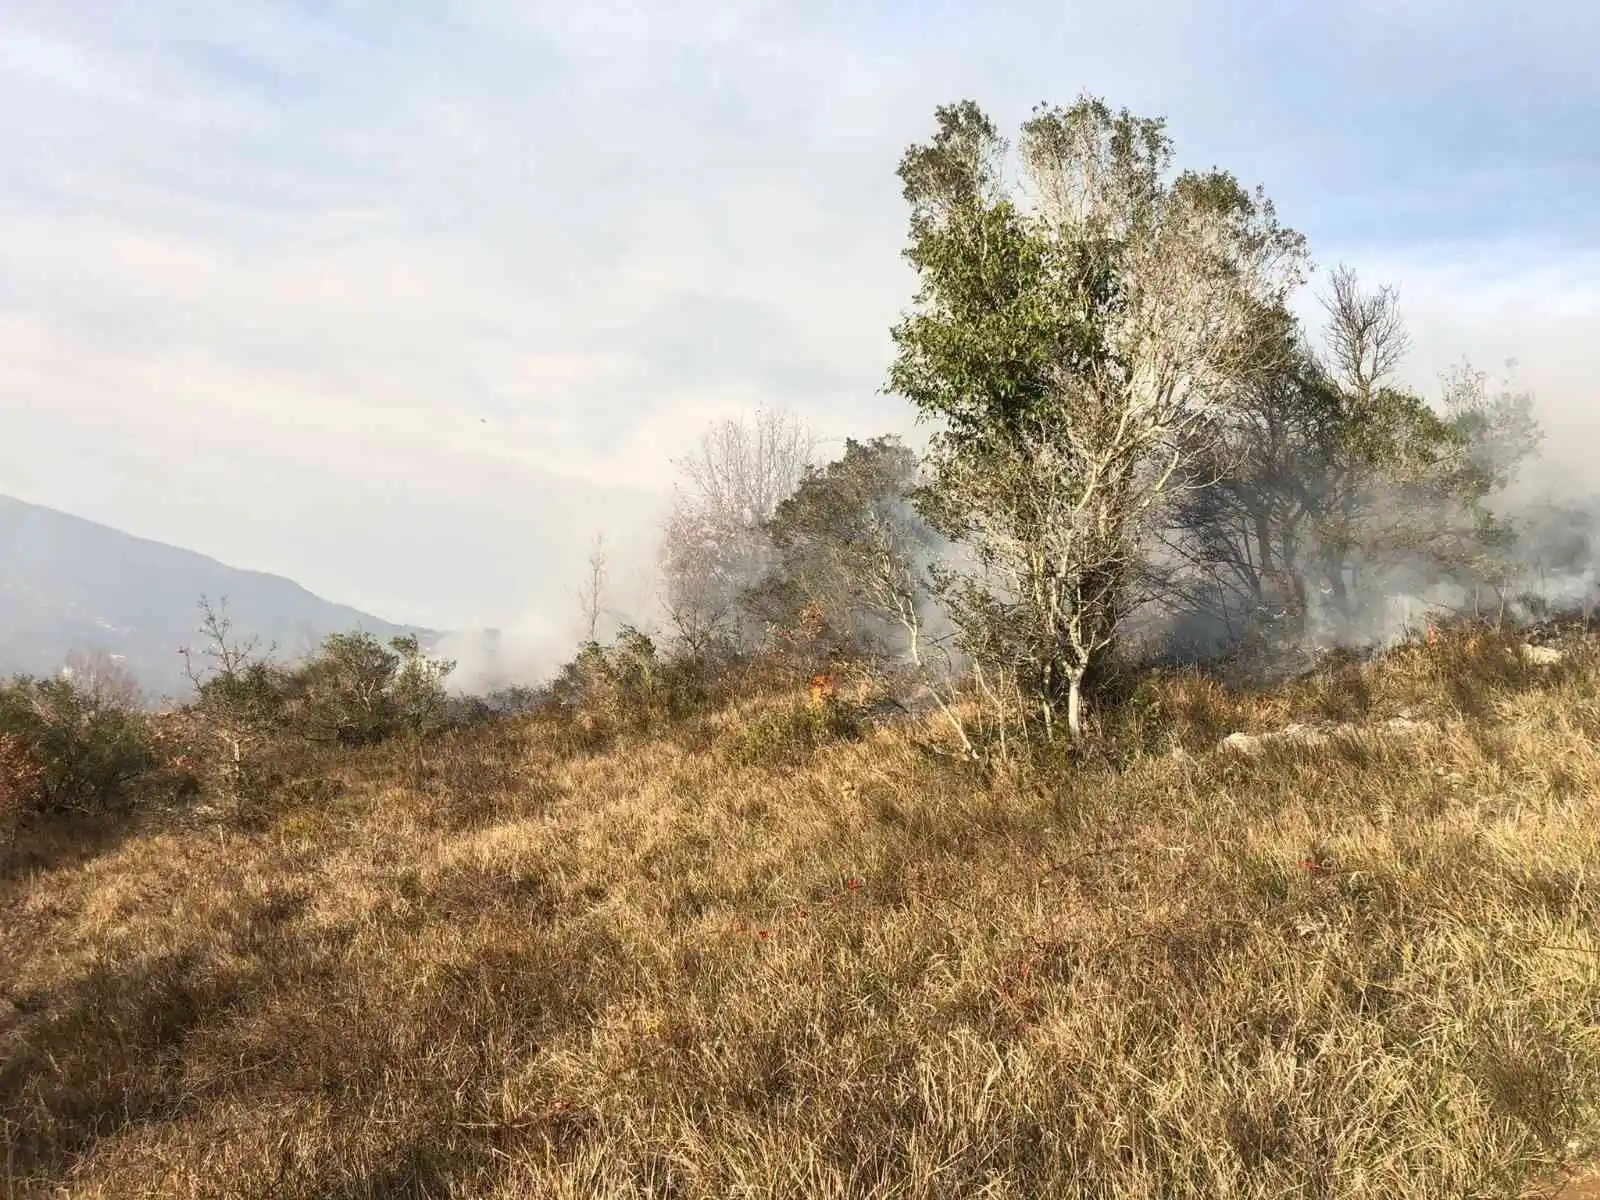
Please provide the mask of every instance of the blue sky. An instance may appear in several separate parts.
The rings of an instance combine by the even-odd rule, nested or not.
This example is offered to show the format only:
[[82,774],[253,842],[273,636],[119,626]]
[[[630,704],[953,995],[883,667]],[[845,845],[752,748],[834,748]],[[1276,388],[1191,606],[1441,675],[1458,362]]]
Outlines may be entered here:
[[1417,344],[1407,374],[1422,388],[1463,355],[1491,371],[1513,354],[1552,431],[1548,477],[1583,486],[1600,434],[1591,381],[1600,373],[1600,5],[1335,0],[1319,5],[1142,0],[1117,5],[756,3],[517,4],[48,2],[8,0],[0,56],[0,490],[304,582],[318,592],[397,618],[448,626],[494,623],[565,635],[586,542],[602,529],[620,546],[618,604],[644,605],[650,536],[680,454],[709,420],[765,403],[796,408],[828,437],[909,427],[901,402],[878,394],[889,359],[888,328],[911,297],[896,165],[904,146],[929,134],[934,105],[971,96],[1011,129],[1036,101],[1068,102],[1084,89],[1169,122],[1182,165],[1220,165],[1265,188],[1324,268],[1347,260],[1369,280],[1396,283]]

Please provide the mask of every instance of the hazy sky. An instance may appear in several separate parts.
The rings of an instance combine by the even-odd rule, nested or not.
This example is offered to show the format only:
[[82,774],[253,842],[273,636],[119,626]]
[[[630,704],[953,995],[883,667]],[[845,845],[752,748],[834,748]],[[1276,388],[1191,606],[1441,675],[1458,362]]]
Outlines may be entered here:
[[1514,354],[1551,430],[1548,477],[1575,481],[1600,454],[1600,204],[1600,7],[1585,0],[1326,0],[1322,5],[1209,0],[1007,5],[656,0],[648,3],[312,3],[0,0],[0,491],[297,580],[326,596],[408,622],[569,627],[584,545],[597,530],[632,548],[623,603],[646,591],[637,564],[680,455],[710,419],[765,403],[798,409],[829,437],[908,429],[909,413],[880,389],[891,353],[887,330],[911,298],[896,162],[907,143],[929,136],[935,105],[971,96],[1012,132],[1036,101],[1069,102],[1083,89],[1169,122],[1181,165],[1226,167],[1266,189],[1324,269],[1342,261],[1398,287],[1418,346],[1409,373],[1420,386],[1463,355],[1491,371]]

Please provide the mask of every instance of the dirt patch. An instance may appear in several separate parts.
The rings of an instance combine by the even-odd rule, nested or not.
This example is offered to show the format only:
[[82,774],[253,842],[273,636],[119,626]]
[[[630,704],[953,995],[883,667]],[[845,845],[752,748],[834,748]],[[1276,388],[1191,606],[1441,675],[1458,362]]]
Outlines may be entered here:
[[1600,1200],[1600,1174],[1591,1174],[1581,1178],[1570,1180],[1556,1196],[1555,1200]]
[[1548,1179],[1530,1189],[1526,1194],[1526,1200],[1600,1200],[1600,1165],[1590,1164],[1581,1168],[1573,1168],[1560,1177]]

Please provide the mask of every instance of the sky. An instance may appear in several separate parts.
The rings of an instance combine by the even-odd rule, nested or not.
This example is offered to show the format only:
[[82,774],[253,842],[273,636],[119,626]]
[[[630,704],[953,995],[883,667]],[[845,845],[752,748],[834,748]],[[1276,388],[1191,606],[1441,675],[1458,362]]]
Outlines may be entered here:
[[1600,72],[1600,7],[1585,0],[1331,0],[1319,5],[1203,0],[995,4],[663,0],[598,3],[93,0],[0,0],[0,491],[295,581],[389,619],[439,627],[576,631],[576,588],[594,535],[612,543],[612,606],[631,613],[649,606],[651,545],[680,457],[711,421],[766,405],[800,413],[825,440],[912,430],[905,402],[881,391],[892,352],[888,331],[913,296],[896,164],[907,145],[930,136],[936,105],[970,97],[1012,132],[1037,102],[1069,103],[1084,91],[1168,122],[1180,166],[1223,166],[1271,196],[1283,221],[1306,234],[1317,270],[1298,306],[1310,316],[1328,269],[1348,262],[1369,282],[1395,284],[1415,343],[1407,380],[1436,394],[1438,374],[1465,358],[1532,391],[1549,434],[1541,481],[1592,491],[1600,452]]

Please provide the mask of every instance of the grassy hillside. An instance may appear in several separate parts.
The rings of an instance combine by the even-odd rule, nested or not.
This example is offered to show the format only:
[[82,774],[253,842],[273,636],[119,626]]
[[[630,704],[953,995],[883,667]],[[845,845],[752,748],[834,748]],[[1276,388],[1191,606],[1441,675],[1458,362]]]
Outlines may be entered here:
[[[809,719],[805,694],[773,690],[639,734],[611,734],[564,719],[531,716],[454,734],[432,748],[420,779],[406,755],[377,748],[299,765],[299,778],[247,811],[153,811],[132,828],[24,827],[0,887],[0,1112],[6,1149],[0,1195],[318,1197],[1513,1197],[1548,1169],[1600,1150],[1600,653],[1576,645],[1553,667],[1523,664],[1494,639],[1459,638],[1251,697],[1187,677],[1148,684],[1103,760],[989,772],[940,755],[936,727],[903,722],[849,739]],[[1420,724],[1238,754],[1214,749],[1221,734],[1308,721],[1378,722],[1404,713]]]

